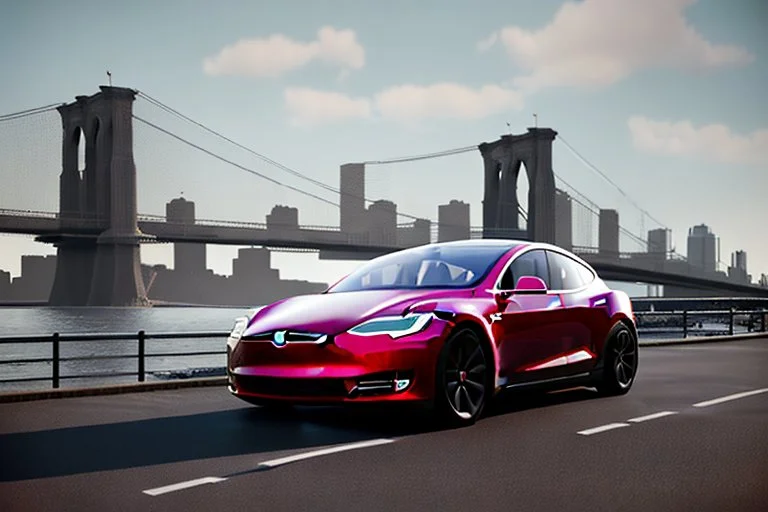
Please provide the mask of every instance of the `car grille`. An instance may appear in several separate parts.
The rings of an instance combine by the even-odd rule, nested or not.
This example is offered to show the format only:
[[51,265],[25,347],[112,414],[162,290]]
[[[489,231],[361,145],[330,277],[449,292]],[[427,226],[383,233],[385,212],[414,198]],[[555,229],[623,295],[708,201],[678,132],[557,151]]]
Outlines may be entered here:
[[347,391],[343,379],[333,378],[304,379],[300,378],[281,378],[254,376],[236,376],[238,389],[249,393],[277,396],[296,397],[332,397],[347,396]]
[[[324,343],[329,337],[324,334],[316,333],[311,333],[296,331],[285,331],[285,335],[284,338],[286,343]],[[273,341],[276,330],[242,337],[241,341]]]

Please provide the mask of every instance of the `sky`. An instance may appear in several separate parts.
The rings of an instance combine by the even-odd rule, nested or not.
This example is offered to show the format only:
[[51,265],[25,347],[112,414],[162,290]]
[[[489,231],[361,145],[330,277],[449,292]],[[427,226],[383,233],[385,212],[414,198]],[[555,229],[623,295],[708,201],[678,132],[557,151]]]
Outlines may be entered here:
[[[338,188],[340,164],[435,152],[493,141],[505,133],[523,133],[536,122],[559,132],[552,151],[555,174],[601,207],[618,209],[622,226],[639,235],[655,227],[670,228],[674,249],[685,255],[688,228],[705,222],[721,240],[721,261],[728,265],[732,251],[745,249],[753,278],[768,272],[768,238],[764,236],[768,209],[768,60],[768,3],[762,0],[537,0],[312,1],[180,0],[118,2],[30,0],[0,6],[0,115],[95,94],[111,72],[113,85],[134,88],[256,152],[319,181]],[[338,197],[157,108],[143,95],[135,101],[134,142],[140,213],[164,215],[166,202],[181,195],[195,202],[197,218],[262,221],[275,203],[298,207],[300,224],[338,225],[338,208],[255,176],[254,172],[337,203]],[[61,124],[54,110],[0,124],[0,208],[57,211],[61,158]],[[483,163],[478,151],[450,157],[367,167],[366,197],[393,199],[401,212],[437,220],[437,206],[455,198],[470,203],[473,226],[481,226]],[[272,261],[283,277],[332,282],[360,263],[318,261],[316,255],[273,253]],[[22,236],[0,235],[0,269],[19,275],[21,254],[53,254],[54,249]],[[237,247],[207,246],[208,267],[228,275]],[[171,246],[143,246],[142,262],[172,264]],[[595,242],[596,221],[583,213],[575,217],[582,240]],[[148,125],[146,120],[242,167],[232,166]],[[639,249],[622,239],[622,251]]]

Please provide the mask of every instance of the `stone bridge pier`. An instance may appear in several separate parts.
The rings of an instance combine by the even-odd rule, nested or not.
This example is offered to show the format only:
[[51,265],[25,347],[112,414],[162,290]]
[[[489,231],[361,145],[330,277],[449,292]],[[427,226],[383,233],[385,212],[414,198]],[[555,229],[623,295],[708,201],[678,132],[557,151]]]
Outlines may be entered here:
[[[134,306],[148,304],[141,274],[139,244],[141,235],[137,223],[136,169],[133,156],[133,136],[132,113],[135,91],[125,88],[101,86],[101,92],[91,96],[78,96],[75,102],[59,107],[63,130],[62,171],[60,177],[60,230],[59,234],[37,237],[41,241],[54,244],[57,248],[57,269],[48,304],[56,306]],[[83,169],[78,169],[78,150],[82,135],[85,146],[85,164]]]
[[[558,133],[548,128],[529,128],[527,133],[520,135],[504,135],[497,141],[479,145],[484,164],[483,237],[488,238],[522,238],[540,242],[555,243],[555,182],[552,167],[552,143]],[[518,219],[518,206],[517,182],[521,167],[525,169],[529,184],[527,222],[527,230],[520,230]]]

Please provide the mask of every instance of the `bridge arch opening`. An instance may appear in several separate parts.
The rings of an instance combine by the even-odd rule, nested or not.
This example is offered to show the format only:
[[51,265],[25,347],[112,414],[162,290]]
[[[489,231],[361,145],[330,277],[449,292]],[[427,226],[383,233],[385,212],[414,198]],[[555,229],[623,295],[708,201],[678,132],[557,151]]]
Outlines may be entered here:
[[531,189],[528,171],[524,162],[521,161],[519,171],[518,169],[516,180],[516,190],[518,209],[515,213],[517,216],[519,229],[523,230],[527,230],[529,213],[529,205],[531,202]]
[[86,140],[84,130],[79,126],[74,129],[72,144],[78,149],[76,150],[77,156],[77,168],[81,176],[81,178],[86,167]]
[[97,175],[98,158],[100,151],[101,120],[98,116],[94,116],[89,122],[88,137],[88,143],[86,146],[86,170],[84,174],[85,190],[85,206],[89,216],[93,216],[100,217],[98,210],[98,196],[96,175]]

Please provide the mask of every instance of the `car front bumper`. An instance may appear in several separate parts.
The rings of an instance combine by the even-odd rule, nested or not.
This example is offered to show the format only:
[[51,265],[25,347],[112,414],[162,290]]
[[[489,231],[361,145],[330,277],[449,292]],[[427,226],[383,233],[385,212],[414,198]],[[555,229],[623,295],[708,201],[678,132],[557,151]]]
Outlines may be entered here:
[[449,322],[434,318],[424,331],[403,338],[393,339],[388,335],[362,336],[346,333],[330,337],[322,344],[296,343],[278,347],[269,340],[229,340],[227,351],[227,370],[229,391],[237,397],[257,404],[261,401],[315,404],[381,402],[408,402],[429,400],[433,397],[437,357],[451,326]]

